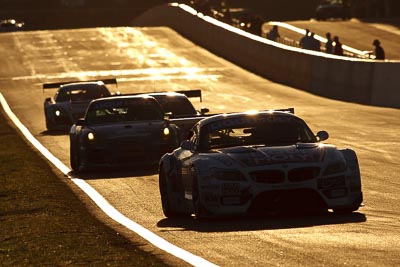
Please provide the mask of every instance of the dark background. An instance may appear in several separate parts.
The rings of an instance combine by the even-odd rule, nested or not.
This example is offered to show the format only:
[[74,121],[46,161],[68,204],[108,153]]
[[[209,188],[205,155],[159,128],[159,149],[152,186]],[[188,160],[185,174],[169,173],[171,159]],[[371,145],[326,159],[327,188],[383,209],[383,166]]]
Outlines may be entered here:
[[[0,19],[14,18],[25,22],[25,30],[72,28],[115,26],[128,26],[133,19],[152,7],[175,1],[156,0],[56,0],[0,0]],[[275,21],[306,20],[315,17],[315,9],[322,0],[224,0],[230,9],[245,8],[245,12],[261,15],[266,21]],[[351,6],[352,10],[352,17],[365,19],[400,17],[400,0],[347,0]],[[220,5],[221,1],[215,0],[209,0],[210,5]],[[179,0],[183,3],[188,3],[190,0]]]

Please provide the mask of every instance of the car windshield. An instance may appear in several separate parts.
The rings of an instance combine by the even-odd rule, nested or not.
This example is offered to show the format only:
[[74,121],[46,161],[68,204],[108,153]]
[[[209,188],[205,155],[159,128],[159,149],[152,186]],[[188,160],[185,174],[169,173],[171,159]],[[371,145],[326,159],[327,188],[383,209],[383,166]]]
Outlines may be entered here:
[[143,121],[156,120],[162,120],[164,115],[158,103],[152,98],[111,98],[92,102],[88,108],[85,119],[86,123],[91,125],[98,124],[103,124],[121,122]]
[[60,102],[69,101],[73,102],[84,101],[88,101],[102,97],[109,96],[110,94],[108,90],[105,86],[101,86],[95,85],[94,86],[76,87],[70,87],[60,88],[55,97],[55,101]]
[[195,115],[196,111],[191,102],[184,96],[168,95],[169,94],[165,95],[154,95],[154,96],[160,104],[162,107],[165,113],[171,112],[173,116]]
[[246,115],[239,117],[230,117],[212,122],[202,127],[201,131],[200,144],[201,149],[213,149],[237,146],[251,146],[256,145],[269,146],[290,145],[298,143],[311,143],[317,141],[314,135],[304,121],[294,116],[276,115],[268,115],[256,116]]

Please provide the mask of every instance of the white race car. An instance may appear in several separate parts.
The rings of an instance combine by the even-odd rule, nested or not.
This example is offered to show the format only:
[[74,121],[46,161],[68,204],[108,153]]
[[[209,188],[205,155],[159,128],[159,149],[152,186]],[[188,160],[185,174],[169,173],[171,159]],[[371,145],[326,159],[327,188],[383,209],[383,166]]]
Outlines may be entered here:
[[293,109],[276,111],[266,111],[223,114],[212,116],[199,121],[192,129],[190,139],[182,142],[180,147],[162,157],[159,166],[159,185],[163,212],[166,217],[172,217],[195,214],[196,218],[224,215],[232,215],[252,213],[266,213],[295,210],[316,211],[326,211],[332,208],[334,212],[349,213],[358,210],[363,200],[359,167],[356,153],[350,149],[339,149],[332,145],[321,143],[329,137],[327,131],[320,131],[315,136],[303,120],[293,114]]

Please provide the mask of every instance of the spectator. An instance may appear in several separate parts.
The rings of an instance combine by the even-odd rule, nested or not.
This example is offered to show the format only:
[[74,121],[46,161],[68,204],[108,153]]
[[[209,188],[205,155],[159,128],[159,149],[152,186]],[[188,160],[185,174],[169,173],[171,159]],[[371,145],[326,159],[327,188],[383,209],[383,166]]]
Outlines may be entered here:
[[334,54],[339,56],[343,56],[343,50],[341,42],[340,44],[339,38],[338,36],[334,36],[333,41],[334,41],[333,45],[334,43],[334,48],[333,52]]
[[376,39],[373,42],[374,47],[375,45],[375,52],[374,50],[375,55],[375,59],[380,60],[384,60],[385,58],[385,53],[383,48],[381,47],[380,42],[378,39]]
[[280,36],[280,34],[279,34],[277,25],[274,25],[271,30],[267,33],[267,39],[274,41],[276,41]]
[[310,49],[316,51],[320,51],[320,41],[319,41],[314,37],[315,33],[313,32],[311,32],[310,35]]
[[304,30],[306,31],[304,36],[300,39],[299,44],[301,48],[306,49],[310,49],[310,38],[309,33],[310,33],[309,29]]
[[333,52],[333,41],[332,41],[330,32],[327,32],[326,35],[327,41],[325,45],[325,52],[329,54],[332,54]]

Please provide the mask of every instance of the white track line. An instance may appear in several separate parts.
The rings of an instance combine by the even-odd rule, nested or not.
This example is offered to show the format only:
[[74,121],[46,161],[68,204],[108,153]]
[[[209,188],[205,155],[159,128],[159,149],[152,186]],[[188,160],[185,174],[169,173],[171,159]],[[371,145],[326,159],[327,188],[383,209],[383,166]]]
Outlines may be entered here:
[[17,116],[13,113],[3,95],[0,92],[0,102],[5,112],[11,120],[29,142],[42,154],[56,167],[66,176],[70,178],[74,183],[92,199],[101,210],[111,218],[139,235],[152,244],[170,254],[194,266],[218,266],[202,258],[180,248],[174,245],[123,215],[110,204],[107,201],[103,196],[99,194],[96,190],[83,180],[78,178],[73,178],[69,176],[70,169],[57,158],[38,141],[20,121]]

